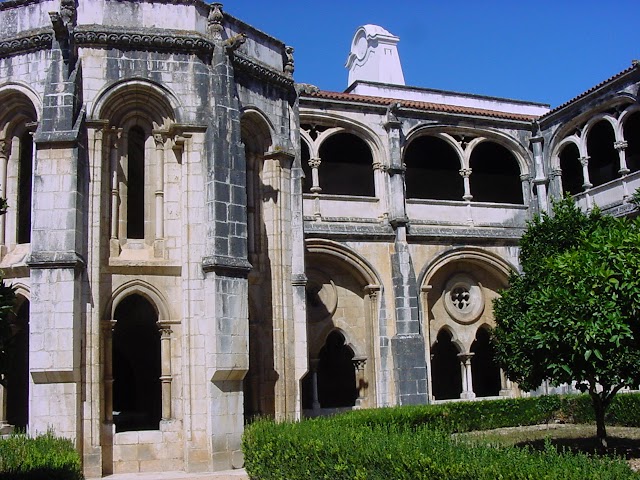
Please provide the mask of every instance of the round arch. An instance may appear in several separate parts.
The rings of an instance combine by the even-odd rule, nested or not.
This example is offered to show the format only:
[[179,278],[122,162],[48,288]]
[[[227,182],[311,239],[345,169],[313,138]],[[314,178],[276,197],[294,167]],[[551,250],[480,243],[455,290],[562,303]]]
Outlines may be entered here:
[[[332,127],[339,127],[334,131],[330,132],[327,137],[337,133],[351,133],[356,135],[368,145],[371,151],[374,162],[383,162],[386,156],[385,152],[386,150],[378,135],[371,128],[364,124],[342,116],[326,113],[313,113],[303,110],[300,114],[300,124],[317,124]],[[326,140],[323,136],[322,141]]]
[[430,262],[423,267],[418,277],[418,285],[424,286],[429,285],[432,278],[440,269],[446,265],[456,262],[463,261],[477,265],[495,274],[504,284],[506,288],[509,275],[513,272],[519,271],[516,267],[502,258],[490,252],[478,248],[468,247],[462,247],[445,251],[438,255]]
[[[452,135],[465,135],[482,138],[473,143],[476,145],[484,141],[492,141],[502,146],[512,153],[517,162],[522,176],[523,175],[529,174],[530,154],[527,148],[515,139],[499,131],[491,130],[483,130],[467,127],[458,127],[439,124],[435,125],[419,125],[409,130],[406,135],[405,148],[411,140],[421,135],[433,135],[436,133],[446,133],[450,139]],[[464,161],[468,161],[471,151],[469,149],[464,151],[463,156]],[[463,150],[458,145],[458,152]]]
[[241,116],[241,129],[242,141],[249,150],[256,153],[264,153],[272,144],[275,130],[272,123],[266,115],[258,107],[248,106],[242,109]]
[[33,114],[32,121],[39,121],[42,108],[42,102],[39,96],[28,85],[20,83],[9,83],[0,87],[0,99],[3,104],[3,115],[0,116],[0,126],[8,122],[7,118],[13,117],[16,111],[26,110]]
[[306,239],[306,253],[309,255],[318,255],[323,254],[328,255],[340,260],[348,265],[355,274],[362,287],[379,287],[381,284],[379,275],[367,260],[347,247],[335,241],[323,239]]
[[620,132],[618,120],[611,115],[606,113],[600,113],[590,118],[586,123],[582,131],[582,138],[586,141],[588,138],[590,132],[595,125],[601,121],[608,122],[611,126],[615,134],[616,140],[621,140],[621,137],[619,137]]
[[[90,119],[109,119],[117,125],[121,120],[120,116],[133,109],[148,112],[157,123],[159,128],[166,121],[174,120],[179,123],[183,123],[182,107],[176,95],[166,87],[146,79],[129,79],[116,82],[106,87],[99,93],[91,110]],[[160,118],[163,123],[159,123]]]

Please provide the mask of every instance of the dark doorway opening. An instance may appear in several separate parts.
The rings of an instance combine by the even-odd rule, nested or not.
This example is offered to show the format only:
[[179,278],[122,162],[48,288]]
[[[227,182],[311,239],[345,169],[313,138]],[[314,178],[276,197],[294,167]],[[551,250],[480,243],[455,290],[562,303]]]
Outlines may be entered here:
[[158,430],[161,417],[161,362],[160,335],[157,325],[158,316],[153,306],[142,296],[134,294],[124,299],[117,307],[114,315],[116,324],[113,335],[113,403],[116,432],[146,430]]
[[14,354],[11,360],[11,368],[7,375],[6,414],[7,422],[20,431],[25,431],[28,425],[29,407],[29,310],[30,306],[29,301],[25,299],[17,310],[16,316],[11,325],[14,345]]
[[375,191],[373,171],[373,158],[369,147],[366,142],[355,135],[348,133],[338,133],[326,139],[321,146],[319,152],[321,163],[319,169],[319,182],[323,194],[332,194],[358,196],[375,196]]
[[470,191],[474,201],[519,204],[523,204],[523,198],[522,183],[520,179],[520,169],[517,161],[513,154],[503,146],[493,142],[488,141],[478,144],[473,150],[470,160],[470,166],[472,170],[470,178]]
[[354,406],[358,395],[356,384],[356,376],[353,361],[354,353],[350,347],[345,344],[345,338],[341,333],[334,331],[328,337],[319,355],[318,374],[318,394],[319,402],[322,408],[337,408]]
[[438,334],[437,339],[431,350],[431,370],[433,395],[436,400],[455,399],[459,399],[462,392],[462,379],[461,364],[458,356],[459,350],[453,342],[451,333],[443,329]]
[[471,347],[471,351],[474,355],[471,360],[471,364],[473,383],[473,390],[477,397],[498,396],[501,388],[500,370],[494,359],[494,355],[490,343],[490,332],[485,328],[481,328],[477,331],[475,340]]
[[30,243],[32,208],[31,210],[32,196],[33,155],[33,140],[30,132],[25,132],[20,138],[19,163],[18,167],[17,216],[17,243]]

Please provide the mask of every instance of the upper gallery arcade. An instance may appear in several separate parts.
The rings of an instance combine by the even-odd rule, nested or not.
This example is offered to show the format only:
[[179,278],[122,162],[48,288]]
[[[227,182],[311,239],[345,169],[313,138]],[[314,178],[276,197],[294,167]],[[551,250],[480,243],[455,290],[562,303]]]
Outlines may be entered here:
[[566,191],[585,209],[597,206],[616,215],[632,213],[629,197],[640,184],[640,67],[633,66],[555,109],[536,103],[406,86],[394,35],[381,27],[367,24],[356,31],[347,62],[350,84],[345,92],[328,92],[295,81],[294,49],[226,12],[221,4],[194,0],[6,0],[0,4],[0,196],[7,198],[10,210],[0,218],[0,267],[19,295],[13,322],[18,353],[7,387],[0,390],[0,429],[48,430],[72,438],[82,454],[86,476],[143,471],[210,471],[242,467],[240,441],[244,424],[258,414],[291,420],[349,409],[525,394],[507,380],[493,361],[488,340],[494,323],[492,303],[518,266],[518,242],[527,221]]

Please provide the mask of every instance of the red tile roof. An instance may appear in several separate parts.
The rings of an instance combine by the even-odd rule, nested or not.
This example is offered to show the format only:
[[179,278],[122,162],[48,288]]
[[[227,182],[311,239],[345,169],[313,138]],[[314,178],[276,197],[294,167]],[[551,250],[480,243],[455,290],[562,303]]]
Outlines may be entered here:
[[302,96],[311,99],[315,98],[320,99],[346,101],[371,104],[385,106],[389,106],[396,103],[400,103],[401,107],[421,110],[433,112],[438,112],[458,114],[483,116],[502,119],[522,121],[534,121],[538,116],[511,113],[468,107],[417,101],[345,93],[325,91],[321,90],[313,93],[303,93]]
[[578,95],[570,100],[554,108],[542,117],[543,118],[556,112],[560,110],[595,91],[609,83],[629,73],[635,69],[640,68],[640,64],[634,62],[631,66],[624,70],[601,82],[582,93]]

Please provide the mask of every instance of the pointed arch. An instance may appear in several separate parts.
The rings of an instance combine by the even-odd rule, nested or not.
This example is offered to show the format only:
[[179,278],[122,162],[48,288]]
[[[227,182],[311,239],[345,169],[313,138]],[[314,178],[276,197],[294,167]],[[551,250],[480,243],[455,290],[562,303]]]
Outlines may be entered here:
[[115,310],[118,304],[128,296],[133,294],[137,294],[147,299],[154,308],[158,316],[158,321],[171,321],[173,320],[167,299],[158,289],[149,283],[139,279],[134,279],[124,283],[114,290],[111,298],[107,304],[104,317],[107,321],[114,318]]

